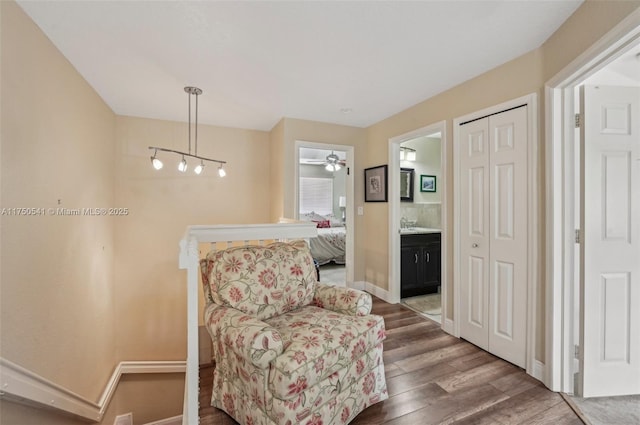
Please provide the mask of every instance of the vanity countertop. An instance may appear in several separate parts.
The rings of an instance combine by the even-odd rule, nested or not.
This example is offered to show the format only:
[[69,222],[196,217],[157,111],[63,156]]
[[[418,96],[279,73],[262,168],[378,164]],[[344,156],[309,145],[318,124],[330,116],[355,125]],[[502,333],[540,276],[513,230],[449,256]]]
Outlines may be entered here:
[[418,234],[437,233],[441,233],[441,229],[434,228],[416,227],[411,227],[409,228],[404,228],[400,229],[400,234],[403,235]]

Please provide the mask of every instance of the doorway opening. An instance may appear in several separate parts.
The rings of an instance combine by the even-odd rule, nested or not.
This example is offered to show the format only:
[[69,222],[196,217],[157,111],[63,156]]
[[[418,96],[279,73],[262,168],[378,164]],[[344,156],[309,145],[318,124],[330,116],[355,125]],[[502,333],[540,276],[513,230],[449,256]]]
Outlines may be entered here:
[[446,178],[446,122],[443,121],[390,139],[389,150],[389,250],[390,256],[389,279],[389,294],[390,302],[403,302],[426,317],[439,322],[444,326],[446,316],[447,292],[447,271]]
[[350,287],[354,282],[353,260],[354,256],[353,245],[353,182],[353,147],[347,146],[298,141],[296,145],[296,218],[305,221],[312,221],[317,223],[318,236],[309,241],[312,255],[318,266],[320,282]]
[[[547,149],[546,167],[547,219],[547,263],[546,364],[547,370],[545,383],[550,389],[571,394],[580,392],[582,382],[576,374],[583,366],[576,357],[582,357],[580,335],[584,314],[592,314],[582,310],[581,299],[584,295],[584,276],[580,276],[581,246],[575,242],[582,239],[586,230],[581,222],[585,200],[580,199],[580,185],[586,170],[581,170],[580,157],[584,154],[579,132],[574,125],[575,115],[579,110],[578,90],[581,85],[616,85],[635,86],[639,74],[636,54],[640,52],[640,11],[636,11],[547,83],[547,115],[549,119],[547,139],[551,141]],[[627,75],[616,70],[622,59],[636,69]]]

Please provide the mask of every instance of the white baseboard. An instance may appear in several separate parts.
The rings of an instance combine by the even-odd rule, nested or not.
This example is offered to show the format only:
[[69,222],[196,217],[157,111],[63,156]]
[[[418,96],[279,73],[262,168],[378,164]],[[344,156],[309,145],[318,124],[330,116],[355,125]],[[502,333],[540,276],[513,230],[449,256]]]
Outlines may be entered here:
[[373,295],[389,303],[394,303],[391,298],[389,291],[381,288],[369,282],[363,281],[365,282],[357,282],[362,284],[363,289]]
[[181,425],[183,420],[183,416],[181,415],[180,415],[172,417],[156,421],[145,424],[143,425]]
[[365,291],[385,301],[386,302],[394,304],[395,302],[391,300],[390,292],[381,288],[369,282],[365,281],[356,281],[348,287]]
[[38,408],[46,408],[59,411],[85,419],[91,422],[100,422],[114,394],[119,381],[123,374],[154,373],[184,373],[186,369],[186,361],[125,361],[118,364],[111,376],[98,402],[94,402],[63,387],[37,374],[10,361],[0,357],[0,375],[2,379],[2,387],[0,393],[0,399],[17,402]]
[[447,333],[456,337],[460,336],[455,334],[455,330],[454,321],[450,319],[446,318],[443,317],[443,324],[442,329]]
[[531,372],[531,376],[538,380],[542,382],[546,385],[545,379],[544,379],[546,375],[546,365],[540,361],[538,360],[534,360],[532,374]]
[[356,281],[349,285],[350,288],[361,290],[365,290],[365,282],[363,281]]

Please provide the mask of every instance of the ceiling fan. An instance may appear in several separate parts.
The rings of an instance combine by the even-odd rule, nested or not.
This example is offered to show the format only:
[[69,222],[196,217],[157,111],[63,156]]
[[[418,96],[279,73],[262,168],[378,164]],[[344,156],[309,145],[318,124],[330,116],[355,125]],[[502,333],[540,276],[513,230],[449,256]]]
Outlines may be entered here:
[[346,161],[341,159],[332,151],[324,160],[320,159],[311,159],[301,160],[301,162],[308,164],[324,164],[327,171],[338,171],[343,165],[345,167]]

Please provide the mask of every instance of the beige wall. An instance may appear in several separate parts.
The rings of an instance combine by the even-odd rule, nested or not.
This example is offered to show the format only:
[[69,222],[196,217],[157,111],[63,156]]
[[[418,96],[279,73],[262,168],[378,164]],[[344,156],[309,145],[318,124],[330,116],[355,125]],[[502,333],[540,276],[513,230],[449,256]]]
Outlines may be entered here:
[[[84,420],[78,418],[64,414],[54,413],[46,409],[39,409],[8,401],[0,400],[0,423],[3,425],[86,425],[90,423]],[[116,414],[116,403],[112,403],[104,415],[101,424],[106,425],[113,425]]]
[[[187,124],[116,116],[14,2],[1,2],[2,81],[1,207],[60,207],[124,207],[130,214],[120,217],[56,216],[23,217],[1,216],[1,311],[2,357],[15,362],[93,401],[98,399],[119,360],[185,359],[186,319],[185,273],[177,268],[178,242],[187,224],[269,222],[271,207],[269,176],[270,170],[269,136],[264,132],[205,126],[199,128],[200,155],[227,160],[227,177],[221,180],[211,164],[202,176],[182,175],[175,168],[176,157],[161,156],[167,167],[157,172],[150,166],[148,145],[185,149],[187,142]],[[154,420],[181,413],[183,376],[125,376],[118,388],[104,423],[113,423],[113,415],[132,411],[137,420]],[[39,410],[0,402],[2,424],[74,422]],[[149,400],[150,384],[160,398]]]
[[[282,210],[285,217],[295,217],[295,171],[297,167],[295,159],[295,141],[301,141],[350,146],[354,147],[355,162],[354,167],[354,198],[357,206],[363,204],[363,187],[364,183],[362,173],[363,165],[366,154],[366,131],[361,128],[289,118],[284,118],[279,125],[283,125],[282,139],[279,143],[282,148],[279,152],[283,159],[274,159],[273,167],[277,164],[282,166],[280,182],[274,182],[275,186],[282,190]],[[355,215],[354,232],[355,247],[354,264],[354,281],[360,281],[364,280],[365,253],[361,248],[364,238],[363,217]]]
[[281,119],[273,128],[269,134],[270,152],[271,158],[270,181],[270,185],[272,189],[271,194],[271,207],[270,222],[277,222],[280,218],[285,217],[284,206],[284,195],[283,191],[284,171],[284,119]]
[[[442,120],[447,120],[448,139],[444,141],[449,159],[453,159],[452,142],[452,119],[532,92],[538,94],[539,140],[538,173],[540,184],[538,216],[540,225],[538,234],[539,252],[538,275],[536,357],[544,361],[545,295],[543,281],[545,271],[544,266],[545,227],[544,216],[544,160],[545,156],[544,125],[544,83],[563,68],[631,12],[640,6],[639,1],[587,1],[574,14],[542,47],[526,54],[415,106],[399,113],[368,128],[367,154],[365,167],[388,163],[388,139]],[[367,281],[374,283],[384,289],[388,289],[388,243],[387,239],[388,217],[388,208],[386,204],[367,204],[365,208],[365,228],[378,231],[367,231],[364,243],[366,252],[365,277]],[[449,311],[453,312],[452,297],[453,264],[449,261],[448,276]],[[453,186],[449,184],[448,222],[453,224]],[[446,181],[452,182],[453,167],[448,163]],[[448,244],[447,258],[453,258],[453,245],[451,239]]]
[[151,153],[147,146],[158,146],[185,151],[188,146],[188,128],[186,123],[117,116],[116,206],[129,208],[130,215],[116,219],[115,285],[116,307],[117,360],[171,360],[184,359],[186,355],[186,272],[177,268],[178,244],[187,226],[191,224],[221,224],[264,223],[270,221],[270,187],[269,183],[270,163],[269,136],[266,132],[199,125],[199,155],[228,161],[226,178],[219,178],[214,164],[208,165],[199,177],[192,172],[193,161],[187,173],[178,172],[177,164],[181,157],[174,154],[157,153],[165,165],[161,170],[154,170],[150,162]]
[[[415,106],[380,122],[368,128],[367,154],[365,167],[388,163],[388,147],[390,138],[445,120],[447,121],[447,138],[442,140],[442,148],[446,149],[448,158],[453,159],[452,140],[452,120],[457,117],[531,93],[541,94],[543,82],[541,78],[542,60],[540,51],[533,51]],[[384,289],[388,289],[388,270],[389,266],[388,243],[388,204],[369,203],[365,205],[365,229],[376,229],[376,232],[367,232],[364,242],[366,249],[365,279],[369,282],[374,283]],[[448,223],[453,223],[453,168],[451,162],[447,167],[447,176],[441,176],[447,180],[449,192],[447,198]],[[450,260],[447,274],[449,295],[452,295],[453,264]],[[453,240],[449,240],[447,256],[453,258]]]
[[625,18],[636,9],[640,7],[640,0],[586,0],[562,26],[543,44],[544,64],[543,75],[546,82],[597,41],[617,24]]
[[[133,412],[133,423],[138,425],[172,417],[182,414],[184,391],[184,373],[169,373],[167,374],[139,374],[125,375],[121,380],[118,387],[116,404],[119,413]],[[112,425],[105,422],[105,425]]]
[[[50,208],[110,207],[114,204],[114,161],[115,115],[15,3],[2,1],[0,5],[1,75],[1,208],[25,207],[44,208],[46,216],[0,216],[0,295],[1,356],[33,371],[91,400],[97,400],[116,364],[114,317],[115,307],[113,279],[114,233],[115,219],[106,217],[72,216],[56,216],[46,211]],[[70,418],[0,400],[0,422],[4,424],[70,424],[81,423]],[[105,416],[105,423],[113,423],[115,409],[112,405]]]
[[[57,216],[47,213],[43,216],[1,216],[1,300],[0,317],[2,340],[2,356],[91,399],[97,399],[115,366],[115,357],[113,264],[115,219],[107,217],[75,216]],[[114,205],[114,161],[115,115],[14,2],[2,2],[1,41],[2,54],[1,95],[2,176],[1,199],[3,208],[20,207],[59,208],[108,207]]]

